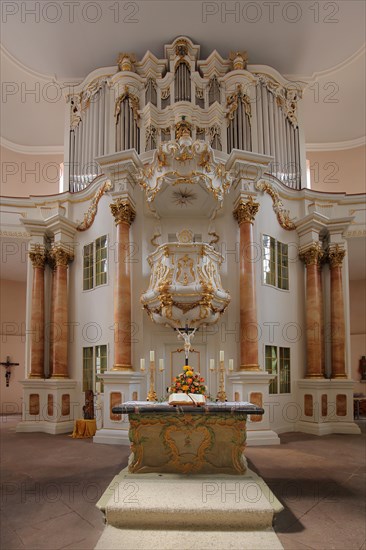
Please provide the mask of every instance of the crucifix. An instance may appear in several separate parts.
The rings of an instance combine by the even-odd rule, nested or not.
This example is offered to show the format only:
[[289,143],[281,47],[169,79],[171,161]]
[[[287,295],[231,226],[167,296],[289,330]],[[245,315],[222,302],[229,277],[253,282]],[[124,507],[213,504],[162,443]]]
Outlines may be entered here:
[[11,374],[11,367],[13,366],[17,366],[20,364],[18,363],[14,363],[10,362],[10,358],[8,355],[6,359],[6,362],[0,362],[0,365],[4,366],[6,369],[5,375],[6,381],[6,387],[9,387],[9,383]]
[[188,360],[189,354],[191,347],[191,343],[190,341],[193,337],[198,327],[194,328],[189,328],[187,324],[186,324],[185,328],[175,328],[179,335],[178,337],[183,338],[184,342],[185,358],[185,365],[188,365]]

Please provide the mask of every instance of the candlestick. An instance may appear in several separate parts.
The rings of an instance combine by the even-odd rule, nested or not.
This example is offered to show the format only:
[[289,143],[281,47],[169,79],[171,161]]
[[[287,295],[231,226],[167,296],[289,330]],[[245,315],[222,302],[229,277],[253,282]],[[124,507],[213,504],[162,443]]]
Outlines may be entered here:
[[141,371],[145,371],[145,360],[146,359],[142,358],[140,360],[140,369]]
[[215,363],[214,359],[210,359],[210,365],[209,367],[211,371],[214,371],[215,369]]
[[155,372],[156,368],[154,358],[154,351],[150,351],[150,386],[149,391],[147,397],[147,401],[157,401],[157,395],[155,391]]
[[[224,402],[227,401],[227,398],[225,390],[225,369],[224,360],[220,359],[219,370],[219,390],[217,394],[216,401]],[[220,352],[220,358],[223,357],[224,351]]]
[[164,371],[164,359],[160,358],[162,359],[159,359],[159,371],[162,372]]
[[233,359],[229,359],[229,368],[228,366],[229,371],[233,371],[234,369],[234,363]]
[[223,362],[224,360],[224,351],[222,350],[220,350],[220,362]]

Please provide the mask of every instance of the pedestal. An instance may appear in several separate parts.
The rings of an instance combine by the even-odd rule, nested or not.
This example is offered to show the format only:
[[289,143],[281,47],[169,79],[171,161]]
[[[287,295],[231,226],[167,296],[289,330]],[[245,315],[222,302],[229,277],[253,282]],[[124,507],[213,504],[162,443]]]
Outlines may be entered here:
[[115,414],[112,412],[112,408],[126,401],[137,400],[142,399],[141,390],[141,382],[146,376],[138,372],[130,371],[109,371],[97,376],[104,381],[103,408],[103,425],[102,429],[98,429],[93,439],[93,443],[110,444],[117,444],[130,445],[128,434],[129,424],[127,415]]
[[354,421],[353,396],[354,383],[352,380],[336,379],[321,379],[317,380],[305,379],[298,381],[298,395],[297,402],[299,405],[299,419],[296,425],[296,430],[317,435],[325,435],[333,433],[342,433],[357,434],[361,433],[360,429]]
[[16,432],[42,432],[52,434],[68,433],[73,431],[74,421],[80,413],[80,402],[75,399],[77,381],[68,379],[46,379],[42,380],[36,379],[28,379],[21,381],[24,399],[23,400],[22,420],[16,427]]
[[247,425],[247,446],[270,445],[280,444],[280,439],[276,433],[270,429],[269,416],[265,406],[269,403],[269,384],[274,376],[264,371],[239,371],[228,376],[228,379],[232,385],[232,390],[235,401],[247,401],[264,408],[264,412],[263,416],[253,415],[249,417]]

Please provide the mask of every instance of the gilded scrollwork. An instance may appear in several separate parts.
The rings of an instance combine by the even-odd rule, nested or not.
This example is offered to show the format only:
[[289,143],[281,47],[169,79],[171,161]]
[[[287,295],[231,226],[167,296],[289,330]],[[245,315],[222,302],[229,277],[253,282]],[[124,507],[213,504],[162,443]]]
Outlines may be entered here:
[[290,218],[288,211],[284,209],[284,205],[279,196],[278,192],[268,183],[263,181],[258,181],[255,186],[256,190],[266,193],[271,197],[273,204],[273,209],[276,214],[279,223],[283,229],[291,231],[297,228],[294,223]]
[[77,226],[77,230],[81,232],[86,230],[90,228],[94,221],[96,214],[97,214],[98,204],[103,195],[108,191],[112,189],[112,183],[109,181],[103,183],[103,185],[98,189],[93,198],[87,212],[84,215],[83,221]]
[[139,120],[139,114],[138,112],[140,104],[138,96],[131,93],[128,86],[125,86],[123,92],[117,99],[115,103],[115,118],[118,120],[119,115],[121,111],[121,105],[124,100],[127,99],[131,108],[133,112],[134,119],[137,121]]
[[241,102],[245,110],[245,112],[250,119],[251,115],[251,104],[249,96],[245,94],[245,93],[241,84],[237,84],[237,91],[227,96],[226,101],[226,106],[227,110],[226,115],[229,124],[229,122],[234,119],[235,113],[239,105],[239,102]]
[[268,75],[260,73],[254,73],[259,83],[264,84],[269,91],[273,94],[276,99],[278,107],[281,107],[284,113],[294,127],[298,127],[297,112],[297,102],[302,96],[302,90],[295,84],[292,86],[284,86]]

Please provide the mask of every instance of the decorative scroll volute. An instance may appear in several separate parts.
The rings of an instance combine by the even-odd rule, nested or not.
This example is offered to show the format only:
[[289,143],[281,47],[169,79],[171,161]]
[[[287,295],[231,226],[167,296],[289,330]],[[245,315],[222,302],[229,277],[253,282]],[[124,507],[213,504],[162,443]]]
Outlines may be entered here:
[[34,268],[39,268],[44,269],[46,261],[46,254],[44,249],[40,244],[36,244],[33,249],[33,250],[29,252],[29,256],[31,261]]
[[241,199],[238,205],[232,214],[240,226],[243,222],[249,222],[253,224],[256,215],[259,209],[259,203],[254,201],[252,196],[249,196],[247,202]]
[[115,203],[110,204],[110,208],[113,216],[115,220],[116,225],[123,223],[130,225],[132,224],[137,214],[128,201],[121,199],[117,199]]
[[324,251],[320,243],[314,243],[305,250],[304,250],[299,253],[299,258],[304,262],[306,266],[313,265],[319,265],[324,257]]
[[344,258],[346,254],[346,250],[342,247],[340,245],[336,244],[336,245],[330,247],[328,253],[328,258],[331,270],[333,268],[342,267],[343,261]]

